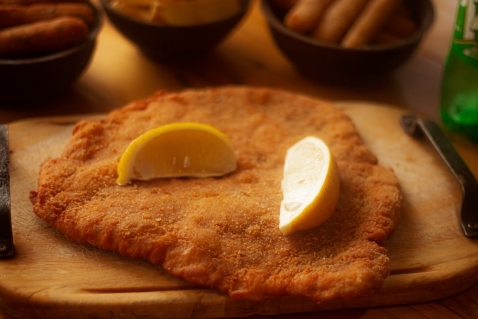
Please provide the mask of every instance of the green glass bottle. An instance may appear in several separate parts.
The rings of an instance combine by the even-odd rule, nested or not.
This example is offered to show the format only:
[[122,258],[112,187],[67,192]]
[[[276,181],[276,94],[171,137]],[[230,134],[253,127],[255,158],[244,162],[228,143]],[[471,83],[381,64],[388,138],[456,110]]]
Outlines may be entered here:
[[478,0],[459,0],[459,4],[451,48],[445,62],[443,77],[442,81],[440,114],[444,125],[449,130],[463,133],[470,137],[473,141],[478,141]]

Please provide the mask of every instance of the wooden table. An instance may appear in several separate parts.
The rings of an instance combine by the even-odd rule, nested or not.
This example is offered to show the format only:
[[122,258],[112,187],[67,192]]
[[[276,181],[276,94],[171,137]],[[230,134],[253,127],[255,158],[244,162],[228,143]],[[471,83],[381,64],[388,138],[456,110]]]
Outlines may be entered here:
[[[97,49],[89,68],[72,89],[53,101],[32,106],[11,108],[7,105],[0,105],[0,122],[8,122],[35,117],[77,114],[104,113],[133,100],[150,96],[157,89],[174,91],[190,87],[204,87],[231,84],[278,87],[326,99],[341,101],[366,101],[395,106],[406,109],[425,117],[438,120],[438,109],[441,73],[445,56],[449,47],[455,12],[458,1],[434,0],[436,13],[435,22],[413,58],[400,68],[379,82],[369,85],[340,86],[314,82],[300,75],[277,49],[270,35],[257,3],[255,3],[251,12],[235,32],[212,53],[196,61],[172,65],[155,63],[142,56],[136,48],[124,38],[106,21],[99,37]],[[478,318],[478,282],[468,290],[445,299],[423,304],[377,308],[334,311],[320,313],[320,318]],[[453,142],[476,176],[478,176],[478,147],[460,136],[449,134]],[[250,318],[296,318],[297,314],[272,316],[254,316]],[[316,318],[319,314],[304,314],[302,318]],[[11,318],[8,314],[0,313],[0,318]]]

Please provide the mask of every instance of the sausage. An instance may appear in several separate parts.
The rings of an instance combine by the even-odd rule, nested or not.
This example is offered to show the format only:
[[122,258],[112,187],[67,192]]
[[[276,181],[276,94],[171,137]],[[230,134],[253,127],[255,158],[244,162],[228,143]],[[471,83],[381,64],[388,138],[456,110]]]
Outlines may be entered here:
[[88,27],[83,20],[75,17],[60,17],[49,20],[45,20],[15,27],[0,30],[0,57],[5,58],[13,58],[38,56],[63,50],[85,41],[88,37]]
[[[30,5],[42,3],[58,3],[65,2],[65,0],[0,0],[0,5]],[[68,0],[68,2],[77,2],[86,3],[90,0]]]
[[38,4],[29,6],[11,5],[0,5],[0,29],[16,26],[63,16],[74,16],[83,19],[90,28],[95,24],[95,18],[93,10],[87,3],[65,3],[53,4],[49,4]]

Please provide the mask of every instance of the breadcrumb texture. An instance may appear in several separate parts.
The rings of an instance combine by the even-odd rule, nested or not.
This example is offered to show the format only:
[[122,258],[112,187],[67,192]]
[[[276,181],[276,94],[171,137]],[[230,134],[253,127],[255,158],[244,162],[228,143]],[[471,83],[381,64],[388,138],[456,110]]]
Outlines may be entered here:
[[[233,297],[259,301],[283,295],[301,295],[318,302],[336,299],[348,299],[378,292],[389,272],[389,261],[384,244],[387,236],[398,225],[401,197],[397,179],[391,169],[378,165],[377,159],[364,145],[352,121],[340,109],[324,101],[271,88],[222,87],[209,89],[187,90],[177,93],[159,92],[147,100],[133,102],[97,121],[81,121],[74,127],[71,138],[60,157],[47,160],[41,165],[37,190],[31,191],[30,196],[35,214],[76,242],[92,245],[136,259],[146,259],[191,282],[220,289]],[[148,130],[170,122],[192,121],[212,125],[229,136],[237,154],[238,170],[222,178],[160,179],[149,182],[135,182],[127,186],[116,186],[116,170],[120,155],[131,141]],[[337,161],[341,176],[341,191],[336,211],[325,223],[315,228],[285,236],[278,229],[282,173],[286,149],[308,135],[318,136],[328,144]]]

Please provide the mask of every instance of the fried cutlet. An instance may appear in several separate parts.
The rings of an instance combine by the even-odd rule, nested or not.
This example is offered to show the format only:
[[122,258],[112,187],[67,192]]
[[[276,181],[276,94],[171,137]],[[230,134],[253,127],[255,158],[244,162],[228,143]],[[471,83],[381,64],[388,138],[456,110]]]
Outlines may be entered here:
[[[401,197],[396,177],[391,169],[378,165],[377,158],[364,146],[352,121],[339,109],[327,102],[275,89],[239,87],[223,87],[174,93],[160,92],[146,100],[132,102],[96,121],[82,121],[75,126],[71,138],[60,157],[48,159],[41,165],[37,190],[31,192],[30,197],[35,214],[76,242],[92,245],[136,259],[146,259],[173,274],[194,283],[218,288],[233,297],[261,300],[287,294],[305,296],[317,302],[341,298],[354,298],[379,291],[389,271],[389,262],[384,245],[387,236],[398,224]],[[126,187],[115,184],[119,157],[131,141],[148,130],[168,123],[185,121],[205,123],[214,126],[230,137],[237,155],[238,169],[229,175],[218,178],[194,178],[160,179],[148,182],[136,181]],[[286,150],[296,142],[309,135],[317,136],[327,143],[336,159],[340,172],[341,190],[338,204],[334,213],[325,223],[315,228],[284,236],[278,228],[282,172]]]

